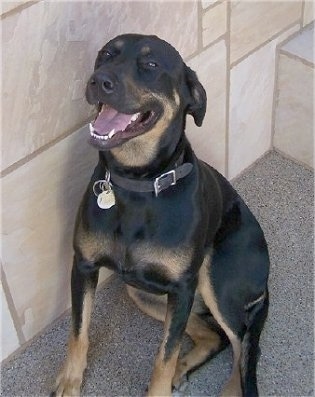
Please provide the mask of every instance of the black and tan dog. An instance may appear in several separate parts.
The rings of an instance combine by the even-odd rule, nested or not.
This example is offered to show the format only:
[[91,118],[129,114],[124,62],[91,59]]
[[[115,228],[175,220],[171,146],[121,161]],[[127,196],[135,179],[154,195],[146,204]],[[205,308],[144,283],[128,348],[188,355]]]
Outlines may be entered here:
[[[142,310],[165,323],[165,332],[154,365],[148,392],[150,396],[169,396],[184,376],[226,346],[227,337],[232,346],[234,359],[231,377],[223,390],[223,395],[246,396],[257,396],[256,373],[259,338],[268,310],[268,298],[267,283],[269,267],[268,251],[262,230],[253,215],[233,188],[219,173],[196,157],[185,135],[185,118],[190,113],[199,127],[202,123],[206,108],[206,94],[195,73],[187,67],[178,53],[172,46],[156,37],[131,34],[114,38],[100,50],[96,60],[94,72],[88,82],[86,96],[89,103],[98,106],[99,114],[90,127],[90,139],[93,146],[99,150],[99,160],[78,212],[74,240],[74,262],[72,272],[72,328],[66,361],[57,381],[55,395],[78,395],[87,358],[89,325],[99,268],[105,266],[116,271],[128,285],[129,294]],[[196,345],[182,359],[178,359],[182,336],[185,331]],[[217,324],[217,331],[209,326],[200,315],[206,311],[210,312]]]

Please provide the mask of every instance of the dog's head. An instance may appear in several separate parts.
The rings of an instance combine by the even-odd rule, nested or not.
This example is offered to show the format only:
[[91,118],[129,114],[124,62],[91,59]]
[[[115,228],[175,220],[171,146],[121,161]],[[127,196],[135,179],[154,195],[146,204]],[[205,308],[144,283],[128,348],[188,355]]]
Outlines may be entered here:
[[155,36],[148,36],[132,34],[125,34],[117,37],[109,42],[100,50],[96,59],[94,71],[87,84],[86,97],[88,102],[98,107],[98,115],[91,125],[91,143],[100,150],[106,150],[121,146],[130,141],[143,136],[147,139],[158,142],[167,131],[176,118],[184,126],[186,114],[191,114],[199,127],[202,123],[206,109],[206,94],[195,73],[190,68],[186,66],[178,52],[171,45]]

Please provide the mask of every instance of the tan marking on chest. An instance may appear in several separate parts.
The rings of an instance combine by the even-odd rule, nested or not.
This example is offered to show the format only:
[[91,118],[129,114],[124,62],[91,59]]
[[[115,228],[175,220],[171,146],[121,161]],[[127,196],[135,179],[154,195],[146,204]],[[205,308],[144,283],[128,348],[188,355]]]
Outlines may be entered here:
[[190,265],[192,260],[193,252],[191,248],[184,247],[174,248],[167,248],[158,246],[148,243],[142,243],[136,245],[132,250],[132,256],[134,260],[139,266],[148,264],[155,264],[160,267],[161,272],[165,275],[174,280],[178,279]]
[[85,259],[91,262],[95,262],[105,254],[109,254],[113,249],[113,242],[112,238],[108,235],[101,233],[93,233],[84,230],[82,226],[80,226],[77,231],[75,240],[76,244],[79,248],[84,259]]

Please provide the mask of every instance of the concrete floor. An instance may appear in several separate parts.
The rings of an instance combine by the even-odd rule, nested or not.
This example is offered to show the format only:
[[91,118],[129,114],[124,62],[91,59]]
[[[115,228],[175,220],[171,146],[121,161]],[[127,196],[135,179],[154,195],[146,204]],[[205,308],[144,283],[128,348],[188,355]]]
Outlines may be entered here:
[[[313,305],[314,282],[313,277],[313,173],[273,152],[267,155],[233,182],[261,223],[269,244],[271,260],[270,291],[270,307],[269,316],[261,340],[262,353],[258,369],[260,396],[314,396],[314,379],[313,354],[314,350]],[[149,379],[154,355],[158,347],[162,332],[161,324],[143,315],[130,301],[119,279],[112,277],[110,281],[98,291],[90,334],[89,364],[85,376],[82,394],[88,396],[143,396]],[[2,396],[35,396],[48,395],[64,356],[68,331],[70,324],[70,316],[66,315],[30,344],[25,350],[3,365],[2,372]],[[232,358],[230,347],[191,375],[182,395],[191,396],[217,396],[231,369]],[[186,338],[185,347],[191,342]]]

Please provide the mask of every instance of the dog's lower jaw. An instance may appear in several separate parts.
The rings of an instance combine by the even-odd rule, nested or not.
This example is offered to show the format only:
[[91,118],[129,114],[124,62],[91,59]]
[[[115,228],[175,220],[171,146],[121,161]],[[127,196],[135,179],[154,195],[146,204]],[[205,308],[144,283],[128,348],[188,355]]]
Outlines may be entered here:
[[140,136],[127,141],[122,145],[112,149],[110,151],[113,156],[117,162],[125,167],[143,167],[149,164],[156,155],[158,144],[155,144],[148,140],[143,136]]

